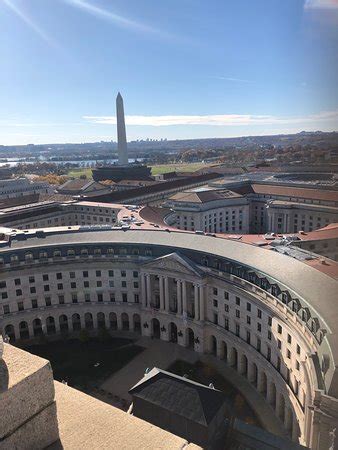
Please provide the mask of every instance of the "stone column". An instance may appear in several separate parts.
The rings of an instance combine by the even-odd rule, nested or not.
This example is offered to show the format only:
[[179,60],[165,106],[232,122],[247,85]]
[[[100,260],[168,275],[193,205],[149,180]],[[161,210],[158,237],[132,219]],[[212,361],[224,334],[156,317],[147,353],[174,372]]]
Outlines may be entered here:
[[147,296],[146,289],[146,276],[147,275],[143,274],[141,276],[141,299],[142,307],[146,307],[147,301],[147,299],[146,294]]
[[186,282],[184,279],[182,282],[182,290],[183,310],[183,314],[187,315],[187,289]]
[[200,321],[204,321],[205,316],[204,295],[204,287],[205,286],[201,285],[199,287],[199,304],[200,310],[199,317]]
[[170,278],[166,277],[164,279],[164,289],[165,307],[165,311],[169,312],[170,310],[170,301],[169,284],[169,279]]
[[151,275],[149,274],[146,275],[146,280],[147,300],[147,306],[149,309],[151,302]]
[[194,316],[195,320],[199,320],[199,286],[196,284],[194,284],[194,310],[195,314]]
[[182,315],[182,284],[181,280],[177,280],[177,313],[178,315]]
[[163,276],[159,276],[159,284],[160,302],[160,310],[163,311],[164,309],[165,302],[164,297],[164,278]]

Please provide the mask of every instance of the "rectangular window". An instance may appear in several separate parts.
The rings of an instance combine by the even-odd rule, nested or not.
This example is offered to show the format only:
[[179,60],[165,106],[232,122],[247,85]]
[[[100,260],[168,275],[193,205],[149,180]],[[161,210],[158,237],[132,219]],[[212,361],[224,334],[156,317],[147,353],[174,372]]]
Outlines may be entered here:
[[300,371],[298,370],[300,370],[300,366],[299,361],[296,361],[296,370]]
[[84,281],[84,288],[89,288],[90,284],[89,286],[89,281]]
[[56,279],[58,280],[62,279],[62,273],[56,273]]
[[17,307],[18,305],[18,311],[23,311],[24,310],[24,306],[23,302],[18,302]]
[[29,276],[29,283],[35,283],[35,277],[33,276]]
[[21,285],[21,281],[20,278],[16,278],[14,281],[14,283],[16,286]]
[[37,299],[33,299],[31,300],[32,308],[35,309],[38,307]]
[[261,332],[261,323],[257,323],[257,331],[260,332]]
[[126,277],[126,271],[125,270],[121,270],[121,277]]
[[246,306],[247,311],[251,312],[251,305],[248,301],[247,304],[247,308]]
[[270,330],[268,332],[268,340],[272,341],[271,340],[272,338],[272,334]]
[[48,274],[43,274],[43,281],[48,281],[49,279],[49,278]]
[[269,347],[267,347],[267,360],[270,361],[271,359],[271,348]]
[[127,286],[127,285],[126,281],[122,281],[121,284],[122,288],[126,288]]
[[292,341],[291,335],[288,334],[287,339],[287,341],[290,345]]
[[217,288],[213,288],[213,295],[217,296],[218,294],[218,289]]
[[2,292],[1,297],[3,299],[7,299],[8,297],[8,296],[7,292]]
[[247,316],[247,324],[249,324],[250,326],[251,322],[251,317],[249,316]]
[[268,325],[271,326],[272,324],[272,318],[270,315],[268,318]]
[[127,293],[122,293],[122,300],[123,302],[127,302],[128,300]]
[[225,312],[229,312],[229,305],[225,304],[224,307]]
[[257,351],[261,352],[261,339],[259,338],[257,338],[257,343],[256,347]]
[[85,294],[84,298],[85,296],[85,302],[90,302],[91,301],[90,294],[91,293],[85,293]]
[[101,270],[96,270],[96,277],[101,277]]
[[290,359],[291,359],[291,353],[289,349],[287,351],[287,358]]
[[111,302],[115,302],[115,293],[110,293],[110,300]]
[[69,272],[69,275],[71,279],[74,279],[75,277],[75,272]]
[[278,325],[278,333],[281,334],[282,334],[282,326],[280,325]]
[[45,302],[46,306],[51,306],[51,297],[45,297]]
[[297,354],[300,355],[301,351],[300,347],[297,343]]
[[236,305],[240,305],[240,298],[236,296]]
[[77,293],[72,293],[72,303],[78,303]]
[[71,282],[71,289],[76,289],[76,282]]
[[282,343],[278,338],[277,341],[277,345],[280,350],[282,347]]
[[218,306],[218,301],[215,299],[213,299],[213,306],[217,308]]
[[262,317],[262,311],[259,309],[257,309],[257,317],[261,319]]
[[97,283],[97,287],[102,287],[102,281],[97,281],[96,285]]
[[218,314],[216,313],[214,313],[213,323],[217,325],[218,323]]
[[99,302],[103,302],[103,294],[102,293],[98,293],[97,296],[97,301]]
[[59,295],[58,298],[59,304],[64,304],[65,303],[64,299],[64,295]]
[[109,280],[109,287],[114,287],[114,281],[113,280]]
[[225,329],[228,330],[229,330],[229,320],[230,319],[226,318],[223,320],[225,321],[224,326]]
[[10,313],[10,309],[9,305],[3,305],[3,311],[4,315],[5,315]]
[[251,336],[250,332],[248,330],[246,333],[246,341],[249,345],[250,344]]
[[16,292],[16,296],[21,296],[22,294],[22,290],[21,289],[17,289]]
[[139,274],[138,271],[133,271],[133,276],[134,278],[138,278]]
[[236,324],[235,328],[235,332],[236,336],[240,336],[240,325],[238,324]]
[[135,303],[139,303],[139,295],[138,294],[134,294],[134,301]]
[[237,310],[236,308],[236,317],[239,318],[240,318],[240,310]]
[[109,277],[114,277],[114,271],[113,270],[109,270],[108,273]]
[[229,293],[225,291],[224,292],[224,299],[227,300],[229,299]]
[[36,292],[36,287],[35,286],[31,286],[30,288],[30,292],[31,294],[35,294]]
[[83,276],[84,278],[88,278],[89,274],[88,271],[83,271]]

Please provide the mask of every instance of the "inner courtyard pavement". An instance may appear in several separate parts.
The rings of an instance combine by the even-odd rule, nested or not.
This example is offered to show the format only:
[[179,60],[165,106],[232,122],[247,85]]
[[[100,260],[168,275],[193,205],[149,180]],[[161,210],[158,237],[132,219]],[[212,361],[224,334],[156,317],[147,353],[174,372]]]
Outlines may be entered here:
[[[224,362],[219,360],[212,355],[200,354],[188,348],[183,347],[176,344],[142,336],[134,343],[146,349],[139,354],[125,366],[102,383],[100,388],[104,391],[125,400],[129,405],[132,399],[127,391],[142,378],[147,368],[157,367],[165,370],[173,363],[177,360],[182,360],[192,364],[199,360],[215,369],[228,381],[237,388],[257,415],[264,428],[268,431],[278,436],[287,437],[281,422],[274,414],[272,408],[268,405],[264,399],[246,379],[241,376]],[[126,337],[126,333],[122,336]]]

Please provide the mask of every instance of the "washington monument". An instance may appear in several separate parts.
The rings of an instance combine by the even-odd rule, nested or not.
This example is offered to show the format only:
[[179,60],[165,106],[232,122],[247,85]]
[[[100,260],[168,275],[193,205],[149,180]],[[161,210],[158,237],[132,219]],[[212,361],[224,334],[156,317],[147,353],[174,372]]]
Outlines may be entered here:
[[124,111],[123,98],[119,92],[116,99],[116,106],[117,128],[118,150],[118,165],[128,165],[127,141],[126,136],[125,119],[124,115]]

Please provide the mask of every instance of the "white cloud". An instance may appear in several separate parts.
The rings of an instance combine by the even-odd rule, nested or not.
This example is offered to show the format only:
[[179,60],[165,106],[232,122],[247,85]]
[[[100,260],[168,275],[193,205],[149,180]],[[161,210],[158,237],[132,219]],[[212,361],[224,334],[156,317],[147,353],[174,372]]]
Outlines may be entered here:
[[307,9],[338,9],[338,0],[305,0],[304,8]]
[[[283,117],[268,115],[238,115],[234,114],[216,115],[181,115],[159,116],[127,115],[125,119],[127,125],[148,126],[152,126],[156,127],[163,126],[183,125],[218,126],[238,126],[261,125],[284,124],[295,124],[320,123],[324,121],[338,121],[338,111],[329,111],[327,112],[321,112],[317,114],[305,116],[299,116]],[[116,116],[84,116],[85,121],[96,124],[112,125],[116,124]]]
[[251,80],[239,78],[232,77],[218,76],[214,76],[211,78],[215,79],[227,81],[233,82],[246,83],[250,83],[251,81]]

